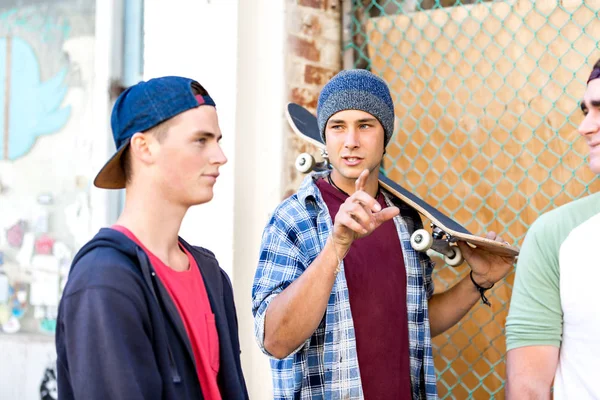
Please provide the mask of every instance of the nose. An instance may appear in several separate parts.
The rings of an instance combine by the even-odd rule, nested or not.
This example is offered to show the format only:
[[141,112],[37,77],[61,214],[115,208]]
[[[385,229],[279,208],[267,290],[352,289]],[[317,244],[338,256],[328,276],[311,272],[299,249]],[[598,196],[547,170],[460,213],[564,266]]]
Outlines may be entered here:
[[599,120],[600,122],[600,113],[594,110],[590,110],[581,123],[578,128],[579,135],[585,136],[593,134],[598,132],[600,125]]
[[222,148],[220,144],[217,143],[215,149],[211,158],[211,164],[215,164],[220,166],[226,164],[228,160],[224,153]]
[[354,149],[360,147],[359,137],[359,133],[355,127],[350,127],[347,131],[345,137],[344,143],[344,147],[348,149]]

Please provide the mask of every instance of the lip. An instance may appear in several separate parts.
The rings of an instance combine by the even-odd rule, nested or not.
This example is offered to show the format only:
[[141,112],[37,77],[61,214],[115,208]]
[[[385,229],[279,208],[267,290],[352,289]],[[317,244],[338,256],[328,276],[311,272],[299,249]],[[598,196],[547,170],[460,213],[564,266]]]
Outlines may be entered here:
[[216,181],[220,174],[218,173],[214,173],[216,174],[203,174],[202,177],[209,178],[211,180]]
[[343,156],[341,157],[344,163],[348,166],[356,166],[360,164],[363,160],[363,158],[355,156]]

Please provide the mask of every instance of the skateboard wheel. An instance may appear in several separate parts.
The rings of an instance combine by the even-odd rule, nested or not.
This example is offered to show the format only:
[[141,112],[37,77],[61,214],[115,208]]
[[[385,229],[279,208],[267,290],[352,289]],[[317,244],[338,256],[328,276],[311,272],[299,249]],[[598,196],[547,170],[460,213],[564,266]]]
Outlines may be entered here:
[[429,250],[433,243],[433,239],[430,233],[423,229],[419,229],[414,232],[411,236],[410,242],[413,249],[417,251],[423,252]]
[[454,267],[461,265],[464,261],[461,250],[456,246],[451,246],[450,248],[454,254],[451,256],[445,255],[444,258],[445,263],[446,263],[451,266]]
[[297,158],[295,164],[296,169],[300,172],[303,173],[307,173],[311,171],[314,167],[316,163],[314,157],[311,155],[307,153],[301,153]]

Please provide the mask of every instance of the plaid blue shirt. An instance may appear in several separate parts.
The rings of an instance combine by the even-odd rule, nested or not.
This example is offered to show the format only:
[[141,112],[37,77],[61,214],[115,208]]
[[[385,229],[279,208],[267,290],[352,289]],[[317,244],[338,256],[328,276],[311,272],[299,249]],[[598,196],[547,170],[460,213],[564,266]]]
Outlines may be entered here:
[[[319,254],[326,243],[332,224],[328,209],[314,181],[320,174],[312,174],[305,179],[296,194],[290,197],[277,207],[263,233],[259,264],[256,273],[252,292],[256,339],[262,351],[271,357],[271,365],[273,376],[274,399],[362,399],[363,394],[356,348],[355,334],[343,264],[334,284],[323,320],[310,338],[285,359],[276,359],[264,349],[264,324],[267,307],[274,298],[300,276]],[[411,380],[413,399],[436,399],[437,395],[428,312],[428,298],[434,293],[431,277],[434,265],[426,255],[413,250],[410,244],[410,234],[422,226],[418,213],[403,203],[394,202],[400,209],[400,215],[394,219],[402,247],[407,275],[407,302]],[[391,196],[384,192],[388,204],[392,204]]]

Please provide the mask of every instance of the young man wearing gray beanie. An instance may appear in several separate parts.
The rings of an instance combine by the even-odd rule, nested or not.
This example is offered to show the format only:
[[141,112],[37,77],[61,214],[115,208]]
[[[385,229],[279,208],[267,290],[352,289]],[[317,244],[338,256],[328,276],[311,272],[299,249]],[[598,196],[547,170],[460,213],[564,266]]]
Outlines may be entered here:
[[[379,167],[394,128],[394,108],[389,89],[382,79],[365,70],[340,71],[323,89],[319,98],[317,113],[318,124],[326,144],[332,171],[308,175],[298,191],[276,208],[264,231],[259,262],[252,291],[256,338],[262,350],[271,357],[275,399],[437,399],[431,339],[459,321],[480,297],[479,287],[488,288],[504,277],[512,266],[513,260],[461,245],[461,249],[473,272],[450,290],[433,296],[432,276],[433,264],[427,256],[412,249],[409,234],[422,226],[418,213],[380,188],[378,182]],[[503,241],[491,231],[487,237]]]

